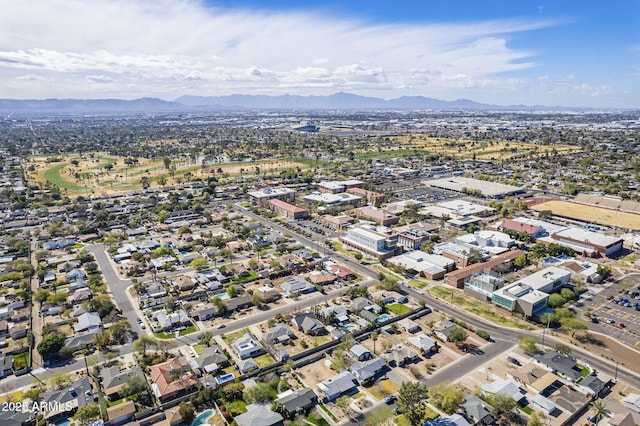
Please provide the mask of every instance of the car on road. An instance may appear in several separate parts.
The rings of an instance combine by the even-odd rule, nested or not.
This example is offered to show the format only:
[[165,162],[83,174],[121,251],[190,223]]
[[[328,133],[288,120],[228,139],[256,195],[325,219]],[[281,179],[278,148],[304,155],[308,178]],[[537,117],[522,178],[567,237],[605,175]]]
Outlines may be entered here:
[[220,324],[215,328],[220,329],[224,328],[227,326],[224,324]]
[[146,329],[146,325],[143,323],[140,324],[141,329]]
[[384,403],[388,405],[393,404],[397,399],[394,395],[390,395],[384,398]]

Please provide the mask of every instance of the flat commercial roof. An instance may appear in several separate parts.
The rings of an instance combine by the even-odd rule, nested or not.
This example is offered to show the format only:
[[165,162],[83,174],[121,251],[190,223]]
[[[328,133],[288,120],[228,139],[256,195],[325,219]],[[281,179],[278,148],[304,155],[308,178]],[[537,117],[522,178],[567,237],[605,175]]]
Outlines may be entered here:
[[493,182],[459,176],[426,181],[424,183],[429,186],[460,192],[465,188],[473,190],[479,190],[483,196],[490,197],[503,196],[523,191],[523,187],[512,186]]

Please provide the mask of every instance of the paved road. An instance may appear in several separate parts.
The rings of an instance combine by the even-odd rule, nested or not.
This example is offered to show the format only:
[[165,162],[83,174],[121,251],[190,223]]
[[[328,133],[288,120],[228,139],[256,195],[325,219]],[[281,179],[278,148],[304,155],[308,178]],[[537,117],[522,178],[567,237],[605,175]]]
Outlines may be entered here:
[[106,251],[107,247],[103,244],[93,244],[85,247],[86,250],[93,254],[107,284],[110,293],[118,308],[122,310],[122,314],[129,320],[133,331],[139,335],[148,334],[140,326],[137,322],[139,315],[135,309],[127,293],[127,288],[133,284],[130,279],[121,279],[116,271],[115,267],[108,255]]

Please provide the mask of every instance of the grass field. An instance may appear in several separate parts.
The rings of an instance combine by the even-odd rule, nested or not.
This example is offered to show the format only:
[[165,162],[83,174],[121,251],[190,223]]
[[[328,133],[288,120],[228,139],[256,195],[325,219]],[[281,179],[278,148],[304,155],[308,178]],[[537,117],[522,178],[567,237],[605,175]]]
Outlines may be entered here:
[[[174,185],[188,182],[197,178],[204,179],[210,176],[221,178],[236,178],[246,176],[254,176],[258,172],[264,175],[298,168],[303,171],[312,169],[316,166],[316,161],[309,159],[288,158],[247,162],[236,162],[201,165],[182,159],[173,161],[171,165],[176,167],[171,171],[166,168],[163,161],[159,159],[153,160],[138,157],[138,163],[127,165],[124,157],[110,156],[98,152],[81,155],[73,153],[65,157],[63,162],[52,162],[53,156],[45,156],[39,155],[28,157],[25,161],[28,183],[44,185],[48,183],[66,191],[70,195],[82,195],[88,193],[101,193],[106,194],[142,189],[142,179],[147,178],[151,187],[157,187],[162,185]],[[319,161],[317,165],[323,167],[331,163]]]
[[549,210],[558,215],[598,224],[623,228],[627,228],[636,230],[640,229],[640,215],[613,210],[599,207],[580,204],[565,201],[555,200],[535,205],[531,208],[538,211],[545,210]]

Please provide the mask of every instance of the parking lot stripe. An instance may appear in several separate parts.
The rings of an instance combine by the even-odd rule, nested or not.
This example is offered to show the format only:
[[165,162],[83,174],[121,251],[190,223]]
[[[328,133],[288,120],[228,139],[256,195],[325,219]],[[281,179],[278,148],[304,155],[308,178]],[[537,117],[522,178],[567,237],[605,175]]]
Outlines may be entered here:
[[628,318],[633,314],[630,313],[628,313],[622,317],[622,320],[626,320]]

